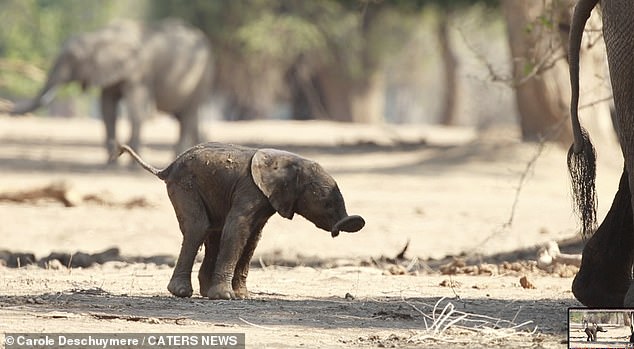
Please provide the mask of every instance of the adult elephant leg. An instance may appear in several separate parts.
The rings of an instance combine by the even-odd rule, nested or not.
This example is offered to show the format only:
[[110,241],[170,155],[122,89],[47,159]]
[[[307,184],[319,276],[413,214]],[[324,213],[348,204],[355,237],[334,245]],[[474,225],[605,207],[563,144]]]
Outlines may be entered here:
[[[634,117],[634,54],[634,27],[632,17],[634,10],[634,1],[618,1],[601,1],[601,8],[603,16],[603,33],[608,60],[617,124],[617,133],[624,157],[626,168],[630,178],[628,184],[630,189],[634,189],[634,138],[632,137]],[[624,244],[629,252],[614,259],[613,272],[626,273],[621,269],[627,269],[628,278],[622,277],[617,281],[627,281],[631,276],[632,257],[632,243]],[[624,236],[627,235],[630,240],[633,233],[631,222],[621,227]],[[629,291],[624,297],[625,304],[629,304],[634,305],[631,295],[634,291]],[[632,214],[631,210],[633,205],[630,200],[630,219]],[[605,259],[612,258],[611,256],[606,255]],[[623,306],[624,304],[617,304],[617,306]],[[620,241],[614,241],[617,245]]]
[[179,185],[176,184],[172,185],[168,185],[168,194],[175,211],[183,237],[183,241],[175,269],[168,285],[168,290],[174,295],[180,297],[190,297],[193,292],[191,281],[191,273],[195,257],[199,248],[205,239],[209,230],[209,221],[203,201],[200,197],[197,192]]
[[128,145],[139,154],[140,148],[141,123],[143,119],[147,117],[150,110],[150,97],[148,89],[142,85],[134,85],[126,87],[124,91],[125,99],[131,126],[130,138]]
[[211,279],[214,271],[219,249],[221,231],[212,231],[208,234],[204,243],[205,247],[205,253],[202,264],[199,270],[198,277],[200,294],[204,297],[206,297],[211,286]]
[[176,114],[176,117],[179,122],[179,139],[175,147],[175,154],[178,155],[187,149],[201,142],[199,127],[199,119],[197,110],[190,110]]
[[[632,282],[632,266],[634,262],[634,257],[632,256],[634,253],[634,245],[630,240],[629,249],[629,253],[627,256],[627,260],[624,256],[622,261],[623,265],[624,263],[623,268],[627,268],[629,279],[629,287],[627,292],[624,298],[623,306],[630,308],[634,307],[634,282]],[[634,188],[634,176],[630,176],[629,181],[629,188]],[[629,229],[629,236],[634,235],[634,228],[631,224],[627,229]],[[630,206],[630,214],[632,214],[632,209],[634,206],[634,200],[632,200]],[[634,166],[634,162],[631,162],[633,168]],[[630,161],[634,161],[631,157]],[[634,197],[631,198],[634,199]]]
[[102,118],[105,128],[106,133],[105,144],[108,154],[108,164],[116,163],[118,156],[118,147],[116,139],[116,132],[117,106],[121,96],[118,87],[115,86],[102,89],[100,103]]
[[628,173],[625,169],[620,180],[619,187],[609,211],[604,220],[594,234],[587,242],[583,250],[581,266],[573,282],[572,289],[574,295],[584,305],[590,307],[619,307],[623,306],[626,293],[630,286],[632,266],[634,259],[634,223]]

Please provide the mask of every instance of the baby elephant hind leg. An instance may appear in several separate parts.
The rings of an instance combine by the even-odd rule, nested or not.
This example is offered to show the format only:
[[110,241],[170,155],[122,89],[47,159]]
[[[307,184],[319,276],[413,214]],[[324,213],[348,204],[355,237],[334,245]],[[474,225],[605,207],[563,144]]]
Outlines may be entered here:
[[200,294],[204,297],[206,297],[211,286],[212,282],[212,276],[214,271],[219,249],[221,231],[212,231],[208,234],[204,243],[205,247],[205,252],[202,264],[199,270],[198,275]]
[[198,193],[190,189],[185,189],[179,185],[168,186],[168,193],[176,214],[183,237],[183,241],[175,269],[168,285],[168,290],[174,295],[180,297],[190,297],[193,292],[191,281],[191,273],[195,257],[208,232],[209,224],[204,204]]

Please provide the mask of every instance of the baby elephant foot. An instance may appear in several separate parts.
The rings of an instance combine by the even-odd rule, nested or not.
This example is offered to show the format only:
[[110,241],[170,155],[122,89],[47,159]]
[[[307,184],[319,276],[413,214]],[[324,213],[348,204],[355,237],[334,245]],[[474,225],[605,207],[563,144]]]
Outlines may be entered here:
[[246,286],[245,286],[238,289],[234,289],[235,298],[238,299],[249,299],[249,294],[247,290]]
[[211,277],[204,276],[199,275],[199,285],[200,295],[204,297],[206,297],[210,288],[211,288],[212,281],[211,283]]
[[236,299],[247,299],[249,298],[249,294],[245,282],[241,282],[234,279],[233,285],[233,289]]
[[193,292],[193,287],[192,289],[191,281],[187,279],[173,277],[170,281],[167,288],[168,288],[169,292],[178,297],[191,297]]
[[226,299],[224,300],[233,299],[237,298],[233,290],[226,284],[218,284],[211,287],[210,288],[207,293],[207,297],[210,299]]

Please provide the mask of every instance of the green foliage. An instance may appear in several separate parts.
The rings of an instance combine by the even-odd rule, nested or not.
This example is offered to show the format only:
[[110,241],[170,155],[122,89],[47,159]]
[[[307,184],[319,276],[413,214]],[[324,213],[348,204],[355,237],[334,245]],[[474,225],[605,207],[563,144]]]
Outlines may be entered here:
[[587,313],[586,312],[574,310],[575,311],[570,311],[569,314],[570,319],[569,320],[570,323],[582,323],[583,319],[587,316]]
[[[121,4],[121,0],[2,0],[0,4],[0,64],[0,92],[12,96],[29,96],[35,93],[44,81],[46,75],[42,73],[50,67],[62,44],[68,37],[74,34],[95,29],[105,24],[112,16],[114,12]],[[26,72],[39,72],[31,74]]]
[[243,26],[235,33],[235,39],[241,43],[246,54],[271,57],[277,59],[282,59],[296,56],[300,54],[316,50],[324,49],[327,45],[325,36],[315,24],[300,17],[284,14],[279,15],[268,13],[259,18],[254,21]]
[[311,69],[331,69],[344,80],[363,84],[363,79],[380,69],[394,52],[402,49],[411,35],[425,8],[431,6],[447,11],[464,8],[477,4],[496,4],[498,0],[321,0],[315,1],[295,0],[33,0],[0,0],[0,94],[13,97],[31,96],[39,89],[62,43],[71,35],[100,28],[114,17],[138,17],[138,10],[147,11],[145,18],[151,20],[172,17],[180,18],[202,29],[208,36],[213,45],[217,57],[224,55],[228,60],[237,59],[248,70],[256,72],[272,68],[282,72],[302,58],[307,56]]
[[237,51],[244,55],[263,56],[279,61],[288,61],[297,55],[329,52],[325,56],[345,64],[350,72],[356,71],[360,64],[359,55],[369,55],[372,62],[381,62],[381,56],[400,45],[423,9],[428,6],[435,6],[444,9],[458,9],[478,4],[497,5],[498,0],[326,0],[314,1],[292,0],[155,0],[150,2],[149,17],[156,19],[168,17],[179,17],[201,28],[217,46]]
[[[477,5],[483,5],[489,7],[495,7],[499,6],[499,0],[386,0],[382,1],[366,0],[359,0],[360,3],[377,4],[398,9],[403,12],[419,10],[426,7],[432,6],[446,10],[450,10],[450,11],[462,9]],[[352,3],[353,1],[342,0],[342,2],[348,2]]]
[[[312,93],[312,107],[330,97],[318,90],[330,83],[331,90],[338,89],[344,104],[357,94],[361,95],[372,88],[372,79],[382,70],[395,52],[400,52],[410,41],[420,24],[425,8],[432,6],[442,11],[458,10],[477,4],[494,4],[493,0],[450,1],[446,0],[262,0],[152,0],[150,18],[178,17],[202,29],[212,42],[220,69],[217,75],[217,87],[227,94],[227,100],[245,103],[236,108],[241,115],[259,107],[247,105],[256,99],[254,91],[260,90],[264,79],[270,79],[266,84],[270,90],[280,91],[280,95],[296,88],[295,83],[304,84],[303,93]],[[336,114],[340,115],[351,112],[342,107]],[[301,75],[302,82],[291,80]],[[273,98],[271,93],[262,98]]]

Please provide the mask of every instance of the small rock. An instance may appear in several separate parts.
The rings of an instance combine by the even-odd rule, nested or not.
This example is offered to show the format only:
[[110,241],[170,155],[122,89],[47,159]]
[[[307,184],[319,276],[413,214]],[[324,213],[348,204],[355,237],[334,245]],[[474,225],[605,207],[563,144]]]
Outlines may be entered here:
[[491,275],[497,275],[498,273],[498,266],[494,264],[488,264],[484,263],[479,265],[479,275],[484,275],[482,274]]
[[387,270],[387,272],[391,275],[404,275],[408,272],[407,271],[404,266],[398,265],[390,265]]
[[530,282],[526,276],[522,276],[519,281],[520,281],[520,285],[525,289],[535,289],[536,287]]
[[59,260],[56,259],[52,259],[54,260],[50,260],[45,264],[46,269],[55,270],[67,269],[66,268]]
[[161,322],[158,318],[152,317],[148,317],[150,318],[147,318],[144,322],[151,324],[160,324]]
[[460,287],[461,285],[460,281],[459,283],[458,281],[446,279],[439,283],[439,286],[446,287]]

